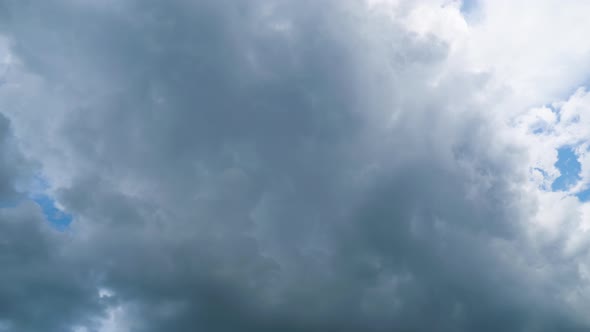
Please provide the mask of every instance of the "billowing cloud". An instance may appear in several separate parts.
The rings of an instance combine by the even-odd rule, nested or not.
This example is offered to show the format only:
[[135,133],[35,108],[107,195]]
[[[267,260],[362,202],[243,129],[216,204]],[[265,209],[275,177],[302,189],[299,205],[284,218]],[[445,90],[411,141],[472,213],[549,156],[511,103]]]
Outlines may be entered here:
[[[559,112],[537,106],[580,83],[578,76],[565,75],[533,94],[528,90],[535,77],[524,62],[512,63],[509,56],[485,57],[484,49],[504,12],[493,4],[477,5],[466,14],[460,2],[365,1],[119,1],[53,0],[40,2],[0,0],[0,49],[5,69],[0,94],[0,110],[12,122],[15,153],[32,165],[26,174],[10,154],[0,170],[7,194],[19,196],[20,203],[0,210],[1,267],[12,272],[0,279],[0,331],[375,331],[583,331],[589,324],[584,311],[588,304],[588,247],[583,235],[586,206],[574,195],[584,188],[553,192],[549,183],[559,177],[557,150],[584,132],[582,117],[568,125],[555,119],[580,111],[576,100],[587,98],[583,89],[559,106]],[[75,219],[64,230],[53,227],[27,195],[27,176],[47,182],[46,194]],[[562,59],[553,52],[532,65],[549,64]],[[24,177],[20,189],[11,183]],[[507,47],[502,40],[493,51]],[[584,60],[585,50],[573,55]],[[586,156],[579,146],[575,156]]]

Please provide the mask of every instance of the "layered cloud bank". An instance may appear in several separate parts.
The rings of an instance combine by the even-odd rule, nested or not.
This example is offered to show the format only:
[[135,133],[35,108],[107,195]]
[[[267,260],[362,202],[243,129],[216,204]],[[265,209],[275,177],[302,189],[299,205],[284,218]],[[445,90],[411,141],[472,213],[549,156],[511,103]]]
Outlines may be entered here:
[[589,329],[590,271],[587,235],[590,217],[589,95],[584,85],[590,73],[590,48],[586,42],[588,2],[533,1],[275,0],[174,0],[168,1],[0,0],[0,332],[232,331],[580,331]]

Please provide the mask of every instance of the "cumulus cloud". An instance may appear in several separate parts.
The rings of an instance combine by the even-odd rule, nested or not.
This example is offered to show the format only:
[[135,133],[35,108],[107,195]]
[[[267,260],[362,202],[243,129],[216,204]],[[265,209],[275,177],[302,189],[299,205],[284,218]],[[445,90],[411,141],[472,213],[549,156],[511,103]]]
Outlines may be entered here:
[[[588,280],[587,247],[583,234],[586,206],[570,192],[553,192],[542,184],[560,176],[554,166],[561,143],[584,133],[583,121],[558,122],[556,112],[540,105],[581,79],[564,74],[560,85],[545,83],[539,93],[530,94],[531,68],[502,57],[483,59],[484,49],[504,12],[490,2],[472,9],[467,20],[460,2],[426,1],[182,1],[117,1],[53,0],[40,2],[0,0],[0,46],[6,69],[0,92],[0,109],[14,126],[11,146],[16,150],[0,168],[2,195],[20,195],[21,204],[0,210],[1,269],[12,272],[0,277],[0,331],[337,331],[554,331],[574,331],[587,329]],[[27,197],[27,186],[14,186],[26,159],[49,185],[48,192],[74,220],[65,230],[56,230]],[[582,89],[559,107],[560,120],[580,110],[574,105],[587,94]],[[563,60],[553,52],[532,67]],[[559,132],[559,139],[540,139]],[[499,41],[494,52],[508,46]],[[585,50],[572,55],[584,59]]]

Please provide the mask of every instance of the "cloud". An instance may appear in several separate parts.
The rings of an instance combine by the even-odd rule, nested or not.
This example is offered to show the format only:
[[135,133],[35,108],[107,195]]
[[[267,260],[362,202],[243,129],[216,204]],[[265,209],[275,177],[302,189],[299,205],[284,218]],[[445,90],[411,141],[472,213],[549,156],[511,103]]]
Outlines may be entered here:
[[27,162],[15,145],[10,128],[10,123],[8,119],[0,114],[0,186],[0,201],[5,205],[10,205],[15,203],[19,196],[18,186],[26,176],[27,168]]
[[2,162],[0,169],[0,189],[2,206],[0,208],[0,262],[2,269],[0,276],[0,331],[62,331],[70,328],[73,322],[87,325],[92,323],[96,315],[102,316],[102,309],[94,290],[91,271],[69,261],[64,245],[69,241],[65,234],[60,234],[46,222],[39,207],[34,203],[24,198],[17,185],[20,178],[24,176],[28,163],[21,154],[10,130],[10,123],[4,116],[0,116],[2,143],[0,155]]
[[[388,3],[393,12],[358,1],[144,1],[94,2],[78,0],[52,0],[41,3],[0,1],[4,53],[11,58],[7,83],[0,88],[0,106],[12,123],[23,155],[37,162],[51,186],[49,193],[74,220],[65,232],[53,231],[31,202],[3,212],[1,239],[14,259],[2,263],[21,277],[2,282],[25,291],[2,296],[10,311],[0,318],[10,329],[70,331],[358,331],[406,330],[411,331],[576,331],[585,328],[587,268],[579,261],[588,254],[584,241],[574,236],[580,221],[567,208],[581,209],[577,200],[560,202],[528,179],[531,157],[525,153],[533,139],[518,123],[549,123],[554,118],[544,110],[509,127],[492,110],[521,92],[495,72],[459,66],[457,60],[466,54],[463,34],[479,33],[462,18],[459,2],[442,7],[437,1]],[[519,105],[538,102],[527,94]],[[35,300],[34,290],[41,289],[43,301]],[[547,212],[547,202],[559,207]]]

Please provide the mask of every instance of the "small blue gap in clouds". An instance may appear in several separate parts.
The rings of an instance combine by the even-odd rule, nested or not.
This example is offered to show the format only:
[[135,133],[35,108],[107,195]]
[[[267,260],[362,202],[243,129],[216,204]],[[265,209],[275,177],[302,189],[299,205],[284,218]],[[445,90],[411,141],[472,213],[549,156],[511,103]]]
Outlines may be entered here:
[[50,187],[50,185],[46,178],[42,174],[38,174],[33,177],[30,186],[29,198],[38,204],[42,210],[46,218],[52,225],[58,229],[63,230],[67,228],[71,223],[73,218],[73,216],[57,208],[55,199],[54,199],[46,193]]
[[590,201],[590,189],[586,189],[586,190],[580,192],[576,194],[576,197],[582,202],[586,202]]
[[65,230],[71,223],[73,219],[73,216],[58,208],[55,199],[46,194],[50,187],[49,183],[40,173],[32,177],[31,181],[23,194],[18,197],[13,199],[0,201],[0,209],[16,207],[28,198],[36,203],[41,209],[46,219],[51,225],[59,230]]
[[69,214],[57,208],[55,200],[45,194],[36,194],[31,196],[31,199],[37,203],[41,208],[45,216],[50,223],[57,228],[61,230],[65,229],[71,224],[73,217]]
[[580,174],[581,170],[581,165],[575,152],[572,147],[563,147],[558,150],[558,160],[555,164],[555,167],[559,170],[561,175],[553,182],[551,187],[552,191],[565,191],[577,183],[581,178]]
[[479,0],[463,0],[461,4],[460,11],[465,14],[467,14],[473,11],[478,5]]

